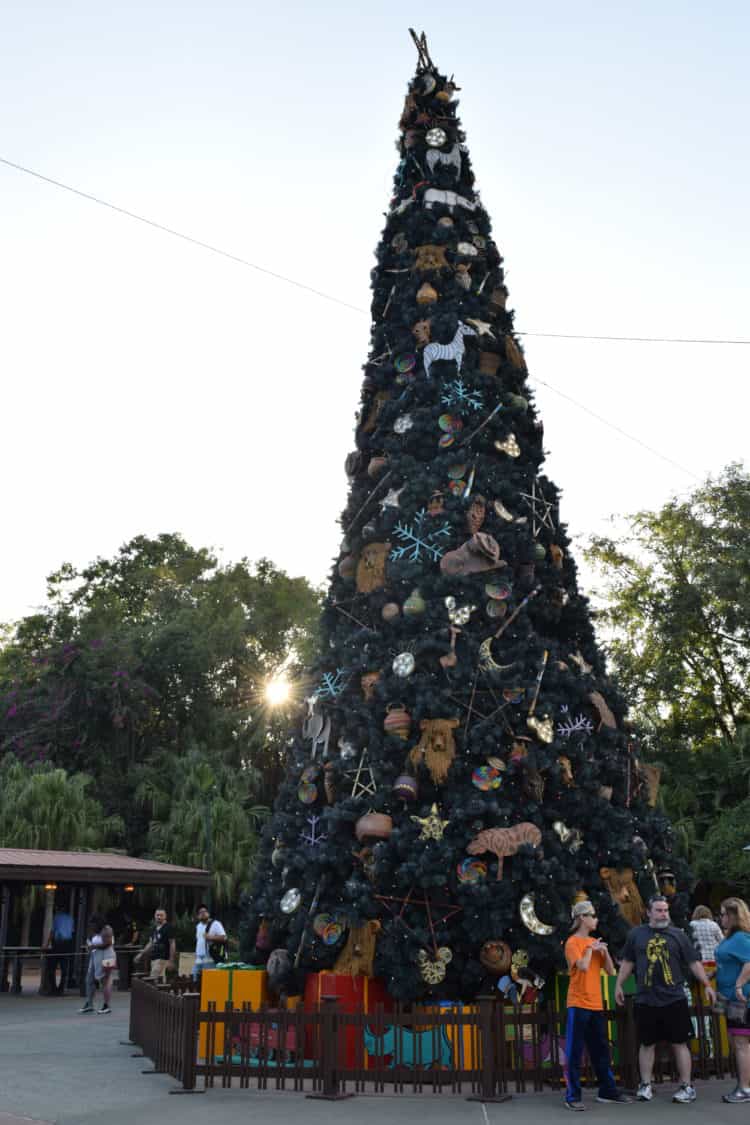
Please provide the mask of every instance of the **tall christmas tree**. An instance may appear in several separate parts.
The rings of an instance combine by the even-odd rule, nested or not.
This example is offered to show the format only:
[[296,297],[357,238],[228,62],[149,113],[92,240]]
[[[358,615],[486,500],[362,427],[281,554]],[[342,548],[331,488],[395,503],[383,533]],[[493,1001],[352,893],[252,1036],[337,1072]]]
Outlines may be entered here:
[[267,831],[257,883],[246,912],[244,955],[280,948],[299,971],[335,967],[375,972],[402,1001],[429,995],[470,997],[497,981],[542,978],[560,961],[573,900],[589,896],[598,907],[601,931],[615,943],[640,916],[642,894],[654,890],[657,870],[672,862],[669,826],[648,801],[654,797],[624,724],[626,706],[608,677],[594,638],[588,601],[580,592],[555,485],[542,474],[543,436],[507,299],[503,263],[478,193],[457,111],[456,86],[433,66],[423,37],[416,39],[420,60],[403,108],[394,191],[372,276],[372,344],[364,375],[355,449],[346,460],[351,491],[341,520],[345,537],[333,571],[322,620],[324,658],[297,735],[290,744],[287,775]]

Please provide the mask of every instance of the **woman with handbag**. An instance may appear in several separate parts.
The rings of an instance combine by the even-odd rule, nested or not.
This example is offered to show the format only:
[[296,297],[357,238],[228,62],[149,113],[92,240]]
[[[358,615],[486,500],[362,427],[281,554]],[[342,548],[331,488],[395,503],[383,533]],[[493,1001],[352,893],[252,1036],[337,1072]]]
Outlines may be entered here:
[[[93,914],[89,921],[93,932],[87,943],[89,958],[86,980],[86,1001],[79,1011],[81,1015],[96,1012],[96,1014],[111,1014],[110,1002],[113,984],[114,972],[117,965],[114,944],[114,937],[112,928],[100,914]],[[97,1011],[94,1007],[94,997],[98,982],[102,988],[102,1005]]]
[[750,1000],[750,909],[741,898],[731,897],[721,902],[720,923],[726,937],[717,947],[715,953],[717,968],[717,989],[726,1015],[729,1038],[734,1050],[737,1067],[738,1080],[736,1089],[721,1097],[724,1102],[733,1103],[750,1102],[750,1021],[748,1007]]

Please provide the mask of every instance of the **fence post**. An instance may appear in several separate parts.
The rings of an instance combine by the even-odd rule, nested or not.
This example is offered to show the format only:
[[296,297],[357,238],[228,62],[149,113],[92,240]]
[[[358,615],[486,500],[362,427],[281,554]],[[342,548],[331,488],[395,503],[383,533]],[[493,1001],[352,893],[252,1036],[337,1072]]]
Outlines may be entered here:
[[339,1088],[338,1065],[339,1045],[338,1040],[339,1026],[336,997],[325,996],[320,999],[320,1046],[323,1087],[321,1092],[310,1093],[305,1096],[310,1099],[337,1100],[353,1097],[353,1093],[341,1092]]
[[496,1093],[497,1081],[495,1064],[496,1060],[495,1011],[495,1002],[492,996],[478,996],[479,1038],[481,1054],[480,1093],[469,1095],[466,1100],[490,1103],[500,1103],[510,1100],[512,1095],[505,1093]]
[[182,1006],[182,1022],[181,1026],[182,1038],[180,1046],[180,1073],[178,1077],[182,1080],[182,1088],[170,1089],[169,1094],[192,1094],[205,1093],[205,1087],[201,1089],[196,1089],[196,1057],[200,1002],[200,994],[196,992],[186,992],[179,997],[175,996],[175,1002]]

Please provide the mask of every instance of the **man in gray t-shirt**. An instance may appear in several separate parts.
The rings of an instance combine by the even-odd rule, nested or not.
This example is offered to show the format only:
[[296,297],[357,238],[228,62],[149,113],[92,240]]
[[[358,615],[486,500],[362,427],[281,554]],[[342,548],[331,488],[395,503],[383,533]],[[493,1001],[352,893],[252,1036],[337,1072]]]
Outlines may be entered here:
[[695,1100],[695,1090],[691,1083],[691,1056],[687,1041],[693,1036],[685,990],[686,981],[690,973],[704,985],[709,1003],[715,1003],[715,996],[695,948],[683,932],[670,924],[668,901],[663,895],[655,895],[650,899],[648,907],[648,923],[634,928],[628,934],[617,979],[615,994],[617,1004],[624,1004],[623,985],[635,968],[637,985],[635,1004],[635,1017],[640,1045],[639,1056],[640,1084],[637,1095],[639,1100],[650,1101],[653,1095],[651,1083],[656,1042],[667,1041],[672,1045],[681,1085],[673,1097],[675,1102],[690,1102]]

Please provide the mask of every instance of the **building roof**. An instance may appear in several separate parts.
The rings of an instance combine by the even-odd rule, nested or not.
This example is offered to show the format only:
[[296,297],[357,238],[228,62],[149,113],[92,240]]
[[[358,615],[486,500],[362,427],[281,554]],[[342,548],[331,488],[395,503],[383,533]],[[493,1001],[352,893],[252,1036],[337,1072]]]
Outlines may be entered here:
[[208,886],[211,874],[205,869],[167,864],[152,860],[105,852],[73,852],[27,849],[0,848],[0,882],[14,881],[35,882],[55,881],[72,884],[116,884],[129,883],[162,886]]

